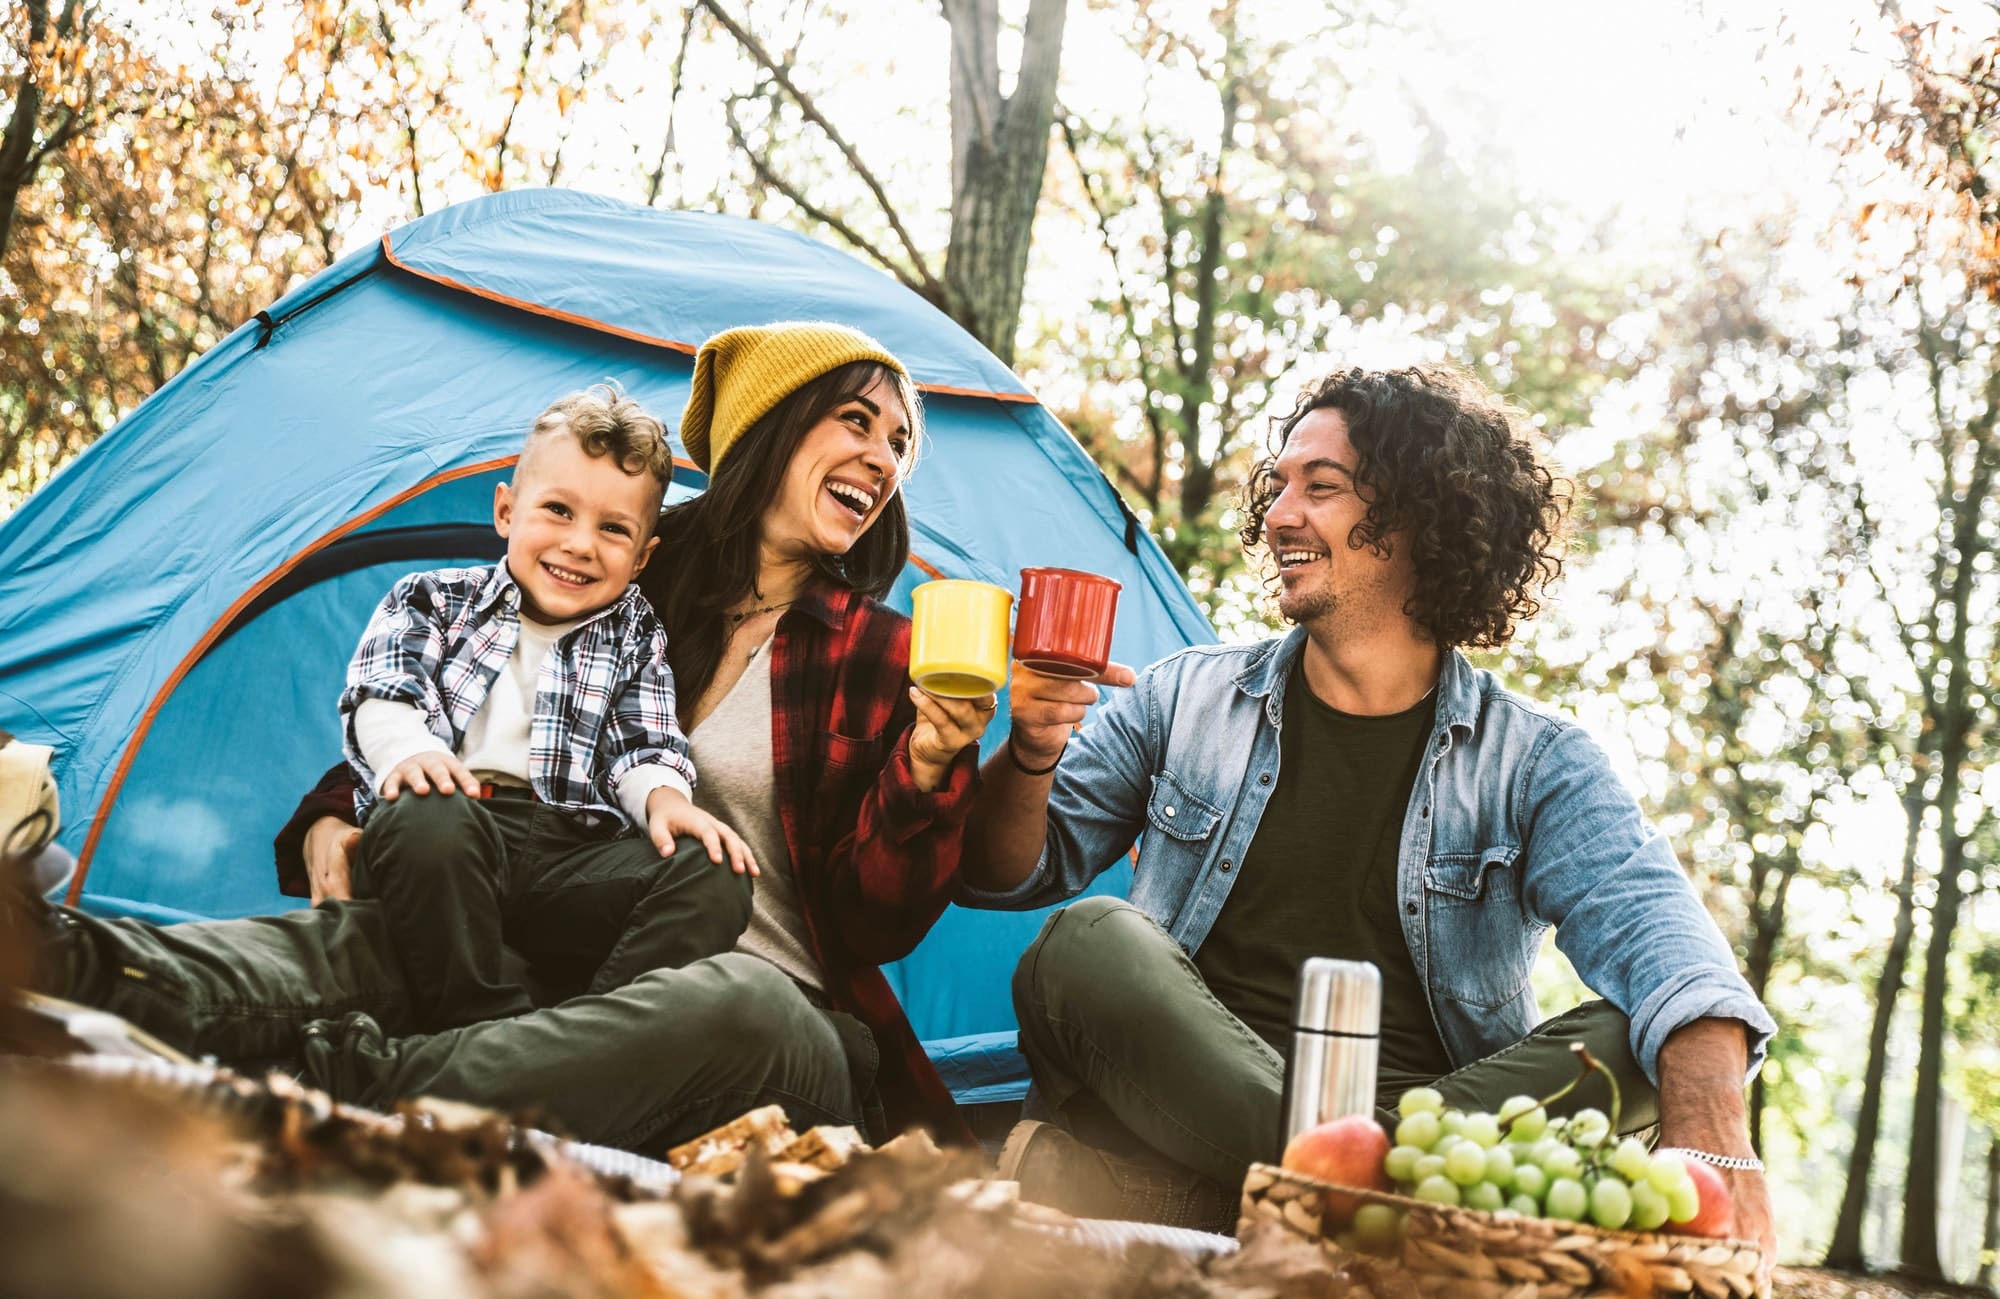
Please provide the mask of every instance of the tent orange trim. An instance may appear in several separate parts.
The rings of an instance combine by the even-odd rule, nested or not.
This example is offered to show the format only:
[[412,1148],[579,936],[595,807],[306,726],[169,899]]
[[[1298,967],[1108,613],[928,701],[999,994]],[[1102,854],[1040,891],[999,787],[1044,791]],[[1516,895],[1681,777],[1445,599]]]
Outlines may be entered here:
[[[648,335],[462,282],[435,272],[416,268],[398,258],[393,248],[390,235],[385,233],[380,240],[384,259],[404,272],[449,288],[530,313],[598,332],[668,349],[691,356],[698,352],[698,345]],[[961,396],[1023,404],[1038,404],[1038,399],[1030,394],[1000,392],[936,384],[917,383],[917,387],[924,392],[942,395]]]

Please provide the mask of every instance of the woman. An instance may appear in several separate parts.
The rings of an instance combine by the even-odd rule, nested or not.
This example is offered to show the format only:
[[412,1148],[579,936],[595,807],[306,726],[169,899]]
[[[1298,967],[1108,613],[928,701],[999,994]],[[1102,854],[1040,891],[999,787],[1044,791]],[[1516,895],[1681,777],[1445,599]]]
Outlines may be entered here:
[[436,1035],[400,1038],[408,1006],[373,903],[344,901],[353,804],[345,766],[329,773],[278,838],[280,879],[329,903],[289,916],[158,929],[58,912],[55,983],[72,995],[126,1015],[180,1045],[233,1059],[301,1056],[307,1078],[364,1104],[425,1092],[506,1108],[541,1107],[585,1139],[654,1149],[710,1128],[761,1102],[784,1103],[794,1122],[924,1123],[948,1138],[965,1131],[878,967],[911,951],[952,895],[980,736],[995,703],[936,699],[908,686],[909,621],[879,604],[909,558],[901,486],[917,455],[921,424],[916,392],[902,364],[867,336],[833,324],[794,324],[730,330],[701,347],[680,436],[710,479],[708,492],[665,512],[660,552],[641,583],[662,619],[700,781],[696,800],[745,835],[761,868],[749,927],[735,951],[649,974],[618,990]]

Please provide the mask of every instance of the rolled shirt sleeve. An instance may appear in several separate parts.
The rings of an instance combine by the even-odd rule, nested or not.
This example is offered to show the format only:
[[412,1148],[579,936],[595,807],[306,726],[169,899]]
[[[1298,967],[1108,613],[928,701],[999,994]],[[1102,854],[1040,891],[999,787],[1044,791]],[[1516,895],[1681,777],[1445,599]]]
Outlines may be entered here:
[[1597,743],[1579,727],[1563,723],[1549,731],[1527,777],[1524,801],[1528,856],[1523,899],[1534,917],[1556,928],[1556,941],[1586,985],[1628,1014],[1634,1057],[1656,1083],[1660,1048],[1674,1031],[1704,1017],[1734,1018],[1746,1024],[1752,1074],[1760,1066],[1776,1025],[1739,972],[1736,958],[1681,867],[1664,835],[1648,822]]
[[410,703],[371,697],[361,700],[349,722],[359,750],[371,776],[373,793],[380,794],[382,784],[400,763],[420,754],[433,752],[452,753],[451,747],[428,729],[422,709]]
[[693,787],[678,770],[664,763],[648,762],[628,769],[617,783],[616,792],[621,807],[632,824],[643,834],[648,828],[647,802],[652,792],[660,788],[673,789],[691,800]]

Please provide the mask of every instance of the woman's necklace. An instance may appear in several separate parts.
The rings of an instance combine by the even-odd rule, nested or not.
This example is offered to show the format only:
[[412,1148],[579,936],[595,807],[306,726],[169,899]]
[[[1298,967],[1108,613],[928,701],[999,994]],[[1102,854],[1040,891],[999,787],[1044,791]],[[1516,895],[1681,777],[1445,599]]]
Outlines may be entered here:
[[729,614],[729,619],[732,625],[740,624],[752,617],[786,608],[800,597],[793,598]]

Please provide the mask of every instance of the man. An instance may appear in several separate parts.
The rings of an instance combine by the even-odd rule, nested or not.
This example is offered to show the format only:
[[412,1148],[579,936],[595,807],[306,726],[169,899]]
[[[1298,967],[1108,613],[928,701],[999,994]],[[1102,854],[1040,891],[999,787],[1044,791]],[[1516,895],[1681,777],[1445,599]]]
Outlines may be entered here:
[[[1416,1085],[1435,1085],[1453,1106],[1494,1111],[1511,1094],[1545,1095],[1577,1074],[1570,1042],[1583,1041],[1625,1084],[1621,1131],[1658,1127],[1661,1142],[1721,1166],[1736,1200],[1735,1234],[1773,1245],[1766,1192],[1748,1142],[1741,1093],[1774,1028],[1665,843],[1585,732],[1509,693],[1459,649],[1504,645],[1559,568],[1563,495],[1508,411],[1463,375],[1425,369],[1336,373],[1302,397],[1253,480],[1243,544],[1268,551],[1289,635],[1252,645],[1191,648],[1135,675],[1115,664],[1100,680],[1119,687],[1089,727],[1072,736],[1098,689],[1015,669],[1009,746],[987,762],[963,868],[962,903],[1028,909],[1073,898],[1142,835],[1130,903],[1094,896],[1055,912],[1021,960],[1013,990],[1038,1102],[1054,1120],[1017,1126],[1001,1162],[1026,1195],[1082,1213],[1226,1228],[1248,1163],[1275,1160],[1291,997],[1299,961],[1313,955],[1372,960],[1383,974],[1380,1106]],[[1528,975],[1548,926],[1585,981],[1604,998],[1539,1027]],[[1608,1091],[1579,1088],[1570,1103],[1607,1107]]]

